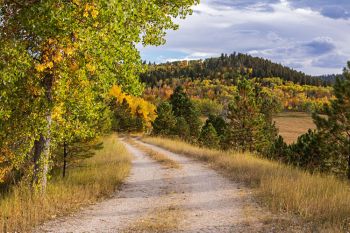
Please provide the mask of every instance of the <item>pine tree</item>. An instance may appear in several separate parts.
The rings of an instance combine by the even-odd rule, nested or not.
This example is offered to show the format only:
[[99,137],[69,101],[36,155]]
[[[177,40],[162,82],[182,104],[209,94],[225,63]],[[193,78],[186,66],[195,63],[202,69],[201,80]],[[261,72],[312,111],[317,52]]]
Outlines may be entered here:
[[168,102],[163,102],[158,106],[157,111],[157,115],[158,115],[154,122],[152,123],[153,129],[153,133],[156,135],[170,135],[173,133],[176,123],[176,119],[173,113],[172,109],[172,105]]
[[180,117],[178,116],[183,116],[183,117],[187,115],[190,108],[191,109],[193,107],[191,101],[186,94],[183,89],[182,86],[177,86],[174,91],[170,98],[170,102],[172,106],[173,111],[175,116]]
[[175,127],[173,131],[175,135],[179,136],[180,138],[184,140],[189,141],[191,140],[190,133],[190,128],[185,118],[183,117],[177,117],[176,119],[176,123]]
[[227,129],[227,125],[223,117],[219,116],[211,115],[210,114],[206,122],[206,125],[210,123],[214,127],[216,131],[218,136],[224,135]]
[[229,104],[228,111],[228,128],[225,143],[225,147],[232,148],[244,151],[246,150],[253,151],[257,151],[264,154],[269,150],[277,136],[277,131],[274,125],[266,115],[262,108],[263,106],[259,96],[260,96],[259,88],[256,87],[252,81],[248,81],[244,76],[238,83],[237,88],[237,93],[234,100]]
[[192,141],[195,141],[198,137],[200,133],[200,129],[201,123],[199,118],[199,114],[194,105],[186,94],[181,86],[178,86],[175,90],[173,94],[170,98],[170,103],[171,103],[174,114],[177,118],[181,117],[185,120],[189,128],[189,134],[191,138]]
[[210,148],[218,148],[219,146],[220,140],[215,129],[211,123],[207,123],[209,124],[205,124],[202,128],[199,139],[199,143],[203,146]]
[[289,159],[289,163],[299,167],[305,168],[307,170],[312,172],[316,171],[323,172],[331,171],[332,169],[327,162],[329,158],[328,153],[324,153],[323,144],[324,146],[323,140],[324,141],[321,134],[317,133],[317,131],[310,130],[305,134],[301,135],[298,139],[296,143],[290,145],[290,149],[291,153]]
[[334,86],[334,94],[336,98],[332,100],[329,106],[325,106],[323,111],[324,115],[313,114],[314,121],[317,127],[317,131],[327,139],[322,142],[319,142],[325,144],[328,154],[329,152],[340,171],[343,171],[350,180],[350,69],[350,62],[348,62],[348,67],[344,70],[343,79],[337,79],[337,80]]

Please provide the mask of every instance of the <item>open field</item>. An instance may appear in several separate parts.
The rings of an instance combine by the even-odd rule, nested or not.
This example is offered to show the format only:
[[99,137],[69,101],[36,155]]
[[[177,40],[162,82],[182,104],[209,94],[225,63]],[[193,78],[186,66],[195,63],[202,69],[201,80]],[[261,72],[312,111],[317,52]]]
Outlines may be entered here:
[[274,119],[279,130],[280,135],[283,137],[286,143],[292,143],[296,141],[299,136],[305,133],[310,129],[315,129],[315,126],[312,119],[311,114],[307,113],[299,112],[283,112],[285,113],[281,113],[274,117]]
[[14,187],[10,193],[0,198],[0,232],[27,232],[32,228],[50,219],[67,214],[76,210],[85,205],[93,203],[104,197],[111,195],[122,182],[125,177],[129,174],[130,164],[130,155],[126,149],[118,140],[117,135],[114,134],[104,138],[104,148],[96,152],[96,155],[83,161],[77,166],[68,170],[68,176],[64,180],[60,177],[53,177],[48,186],[45,197],[32,195],[29,189],[25,185]]
[[196,159],[208,162],[216,169],[222,172],[237,182],[243,182],[255,190],[256,197],[260,200],[263,205],[267,205],[272,211],[279,212],[286,212],[300,217],[305,223],[301,225],[310,227],[305,232],[347,232],[350,228],[350,187],[348,183],[329,176],[313,175],[295,168],[285,165],[256,157],[250,154],[217,151],[196,147],[181,141],[159,138],[146,138],[142,141],[160,146],[176,153],[183,154]]

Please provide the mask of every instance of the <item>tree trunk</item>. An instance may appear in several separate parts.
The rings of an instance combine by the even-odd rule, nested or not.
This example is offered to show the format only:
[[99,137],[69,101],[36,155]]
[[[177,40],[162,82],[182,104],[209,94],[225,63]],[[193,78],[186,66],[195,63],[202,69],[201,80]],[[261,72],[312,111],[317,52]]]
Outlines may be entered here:
[[66,175],[67,159],[68,155],[67,146],[68,146],[66,142],[65,141],[63,147],[64,151],[63,158],[64,159],[63,164],[63,177],[64,179]]
[[[32,187],[41,192],[45,192],[46,187],[47,183],[47,177],[49,161],[50,153],[50,146],[51,142],[50,135],[45,136],[41,133],[39,140],[35,141],[34,144],[34,170],[32,183]],[[49,125],[51,126],[51,116],[48,120]]]
[[350,181],[350,137],[349,135],[348,146],[348,169],[347,176]]
[[46,124],[44,132],[40,133],[40,138],[34,142],[34,167],[32,183],[32,188],[39,192],[44,193],[46,189],[47,183],[47,176],[49,169],[49,160],[51,152],[50,150],[51,144],[51,130],[52,118],[51,114],[52,104],[52,94],[53,76],[49,73],[44,79],[42,84],[45,89],[46,106]]

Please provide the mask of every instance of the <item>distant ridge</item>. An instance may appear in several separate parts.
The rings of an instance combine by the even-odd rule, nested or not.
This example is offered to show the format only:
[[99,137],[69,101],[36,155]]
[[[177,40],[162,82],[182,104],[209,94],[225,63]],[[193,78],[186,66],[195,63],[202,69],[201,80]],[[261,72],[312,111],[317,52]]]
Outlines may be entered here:
[[251,72],[251,76],[259,78],[274,77],[279,77],[283,80],[305,85],[325,86],[333,84],[336,78],[342,75],[334,75],[314,76],[308,75],[304,73],[260,57],[254,57],[248,54],[234,53],[229,55],[223,54],[219,57],[200,60],[183,61],[169,62],[161,64],[150,64],[149,71],[141,75],[142,81],[152,85],[155,85],[159,80],[163,80],[173,78],[210,79],[233,79],[244,73]]

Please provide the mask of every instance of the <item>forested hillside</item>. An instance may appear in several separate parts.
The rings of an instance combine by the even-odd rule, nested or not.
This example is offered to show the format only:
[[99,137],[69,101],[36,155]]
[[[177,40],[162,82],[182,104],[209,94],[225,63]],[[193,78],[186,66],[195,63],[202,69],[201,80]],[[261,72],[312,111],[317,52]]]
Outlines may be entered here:
[[[198,107],[203,116],[212,113],[216,114],[233,99],[233,97],[237,90],[237,84],[231,80],[215,79],[192,80],[189,78],[173,78],[174,79],[159,80],[154,87],[150,86],[146,87],[143,97],[147,100],[154,103],[158,103],[168,99],[177,86],[182,86],[187,94],[191,97]],[[332,87],[328,87],[296,84],[290,81],[284,81],[279,78],[253,78],[251,80],[270,96],[272,96],[279,106],[279,110],[292,111],[310,112],[314,111],[321,112],[325,104],[328,104],[333,97],[332,91]]]
[[329,75],[314,77],[287,67],[280,64],[274,63],[269,60],[240,53],[234,53],[230,55],[224,54],[217,58],[210,58],[203,60],[168,62],[160,65],[150,64],[148,72],[141,76],[142,81],[154,86],[159,81],[174,78],[208,79],[212,80],[214,79],[237,80],[238,74],[246,74],[247,72],[251,72],[253,77],[261,78],[270,77],[279,77],[285,81],[291,81],[298,84],[305,85],[325,86],[334,83],[336,75]]

